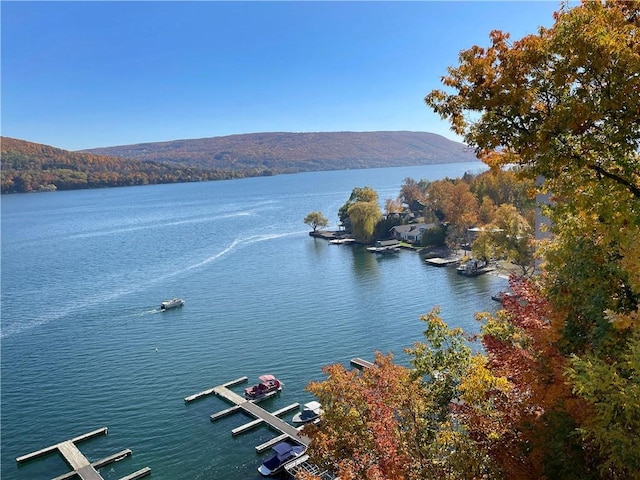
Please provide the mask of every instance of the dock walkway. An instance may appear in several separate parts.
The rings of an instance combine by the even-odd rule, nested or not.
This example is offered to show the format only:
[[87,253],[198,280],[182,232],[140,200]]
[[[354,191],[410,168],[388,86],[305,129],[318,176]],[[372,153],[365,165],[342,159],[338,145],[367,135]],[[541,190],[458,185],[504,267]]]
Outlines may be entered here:
[[371,362],[358,357],[355,357],[350,360],[351,365],[352,365],[361,370],[367,368],[371,368],[375,367],[375,364]]
[[[78,442],[92,438],[99,435],[107,433],[107,427],[103,427],[79,436],[16,458],[16,461],[21,464],[37,458],[57,452],[61,455],[72,470],[72,471],[57,477],[53,480],[62,480],[74,478],[79,478],[82,480],[103,480],[103,478],[96,469],[102,467],[119,460],[132,454],[131,450],[127,449],[95,462],[90,462],[81,452],[75,444]],[[121,480],[133,480],[150,475],[151,471],[147,466],[125,477]]]
[[225,385],[214,387],[213,392],[218,396],[234,404],[246,412],[268,424],[269,426],[283,434],[285,434],[293,440],[305,446],[309,446],[310,439],[302,434],[298,429],[257,405],[252,401],[246,399],[242,396],[235,393],[225,386]]

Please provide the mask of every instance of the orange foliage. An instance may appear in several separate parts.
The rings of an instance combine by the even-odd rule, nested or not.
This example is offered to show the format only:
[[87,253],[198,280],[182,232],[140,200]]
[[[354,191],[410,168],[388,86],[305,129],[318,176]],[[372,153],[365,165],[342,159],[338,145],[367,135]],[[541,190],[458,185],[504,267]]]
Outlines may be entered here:
[[366,369],[362,372],[346,370],[340,363],[322,368],[328,379],[323,382],[312,382],[307,389],[314,393],[323,406],[323,421],[318,425],[307,425],[303,431],[312,439],[309,454],[315,463],[334,470],[343,479],[355,478],[370,479],[417,479],[420,471],[420,455],[416,454],[413,440],[420,434],[414,429],[415,423],[406,420],[420,415],[419,408],[422,403],[421,398],[420,381],[412,379],[410,369],[394,364],[392,355],[385,356],[378,353],[375,361],[376,367]]
[[[551,326],[552,311],[547,301],[531,280],[513,277],[511,281],[513,295],[503,298],[504,311],[489,319],[483,331],[482,340],[488,356],[487,367],[494,377],[507,379],[509,389],[486,389],[484,401],[480,404],[465,404],[459,407],[460,414],[473,439],[484,446],[500,466],[507,479],[537,479],[546,478],[548,466],[555,456],[569,456],[569,451],[553,451],[555,437],[563,434],[563,425],[574,426],[581,423],[588,412],[585,402],[578,400],[563,376],[567,365],[566,357],[557,348],[557,332]],[[575,465],[578,470],[581,461],[576,461]]]

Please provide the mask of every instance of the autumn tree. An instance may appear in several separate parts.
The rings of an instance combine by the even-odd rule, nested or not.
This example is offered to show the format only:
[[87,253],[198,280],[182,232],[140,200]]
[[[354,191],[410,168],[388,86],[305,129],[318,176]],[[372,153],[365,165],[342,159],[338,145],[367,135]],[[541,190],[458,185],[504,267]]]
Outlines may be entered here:
[[448,178],[431,182],[427,188],[425,202],[425,209],[432,213],[439,221],[445,221],[445,204],[447,200],[452,194],[454,180]]
[[503,204],[495,210],[493,223],[486,225],[472,245],[472,250],[477,258],[483,258],[487,259],[493,257],[504,258],[520,268],[520,272],[523,276],[532,274],[534,266],[533,228],[524,217],[517,212],[515,206],[508,204]]
[[476,356],[473,364],[459,386],[462,402],[457,408],[462,422],[473,440],[486,451],[498,466],[504,479],[572,478],[581,479],[595,478],[588,454],[574,431],[589,412],[588,405],[573,395],[564,375],[569,361],[558,346],[558,334],[548,320],[552,313],[552,307],[537,285],[530,279],[513,277],[510,283],[513,295],[503,298],[504,309],[494,315],[484,314],[478,316],[483,323],[481,336],[485,354]]
[[534,181],[520,175],[521,169],[508,168],[504,170],[497,168],[493,168],[478,175],[470,179],[469,184],[470,190],[474,193],[481,204],[488,200],[494,205],[510,204],[516,207],[519,213],[526,217],[528,211],[533,210],[534,206],[534,196],[532,195],[535,185]]
[[402,213],[403,209],[401,200],[388,198],[385,201],[385,206],[384,210],[386,215],[397,213]]
[[361,374],[356,370],[347,370],[340,363],[323,368],[328,380],[321,382],[313,382],[307,387],[318,399],[323,406],[323,421],[317,426],[307,426],[304,431],[312,440],[309,452],[315,464],[333,470],[342,478],[380,479],[385,478],[421,478],[412,475],[421,471],[420,462],[422,456],[411,452],[416,447],[411,435],[420,435],[415,422],[400,422],[403,418],[413,419],[421,417],[424,413],[419,410],[423,404],[419,382],[411,378],[409,369],[394,364],[391,356],[376,354],[375,368],[365,369]]
[[358,201],[348,208],[348,214],[351,224],[351,228],[354,238],[358,241],[364,243],[371,243],[376,225],[383,217],[377,202],[372,202]]
[[310,213],[304,218],[303,222],[311,227],[315,233],[317,228],[326,228],[329,224],[329,220],[320,212],[315,211]]
[[483,198],[479,206],[478,213],[478,219],[480,223],[484,225],[492,223],[495,217],[496,208],[497,208],[494,202],[489,196]]
[[415,202],[424,203],[426,198],[426,191],[430,181],[424,180],[417,181],[409,177],[406,177],[400,189],[399,197],[398,198],[400,202],[410,208]]
[[353,189],[349,198],[339,210],[338,215],[340,220],[354,235],[355,239],[363,243],[368,243],[372,240],[376,224],[382,219],[382,213],[378,204],[378,195],[376,191],[369,187],[357,187]]
[[340,208],[338,212],[338,216],[341,222],[345,222],[349,216],[348,211],[351,206],[357,202],[372,202],[377,204],[378,200],[378,195],[376,191],[369,187],[355,187],[352,191],[348,200]]
[[[547,466],[566,478],[582,474],[582,478],[638,478],[640,454],[636,439],[640,437],[637,364],[630,360],[639,350],[640,252],[640,100],[640,3],[607,0],[585,1],[573,8],[564,3],[554,17],[555,25],[513,42],[505,32],[493,31],[489,48],[475,46],[460,53],[458,66],[449,68],[443,82],[449,91],[435,90],[424,99],[493,168],[514,164],[521,166],[521,175],[540,181],[539,193],[551,193],[551,203],[544,208],[551,221],[551,239],[540,247],[544,270],[539,280],[541,293],[549,305],[537,316],[549,333],[548,344],[556,350],[554,365],[565,364],[564,387],[548,390],[554,395],[540,411],[541,417],[551,420],[552,404],[566,405],[579,398],[586,403],[579,413],[569,408],[560,410],[563,428],[541,428],[536,445],[556,445],[555,451],[572,451],[572,455],[548,457],[554,451],[525,449],[516,461],[526,464],[545,458]],[[522,391],[532,390],[551,364],[544,362],[523,380]],[[542,360],[544,355],[527,342],[520,344],[521,354]],[[499,372],[498,362],[490,362],[488,368]],[[509,329],[515,317],[510,317],[505,327]],[[582,438],[582,445],[575,445],[575,438]],[[505,400],[515,406],[516,398]]]
[[450,329],[440,318],[438,308],[420,318],[426,325],[424,342],[417,342],[409,352],[413,369],[394,364],[392,355],[376,354],[375,367],[365,369],[361,372],[346,369],[340,364],[325,367],[326,381],[309,383],[307,389],[315,395],[323,406],[323,420],[317,425],[308,425],[304,431],[312,440],[308,452],[315,463],[336,473],[340,478],[425,480],[446,478],[451,480],[481,478],[495,472],[488,456],[472,442],[460,425],[450,405],[457,399],[457,386],[465,375],[471,359],[471,350],[461,329]]
[[470,190],[468,183],[458,179],[450,179],[445,179],[431,182],[427,188],[426,205],[425,209],[432,213],[440,221],[448,224],[447,233],[447,243],[454,248],[467,242],[467,230],[477,222],[478,216],[478,203],[476,197]]

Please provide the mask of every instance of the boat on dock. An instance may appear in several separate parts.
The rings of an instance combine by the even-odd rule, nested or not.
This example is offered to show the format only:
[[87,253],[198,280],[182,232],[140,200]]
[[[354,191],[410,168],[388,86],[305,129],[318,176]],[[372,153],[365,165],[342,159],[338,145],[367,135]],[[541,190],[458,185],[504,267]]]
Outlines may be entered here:
[[393,239],[391,240],[387,240],[377,241],[374,246],[368,247],[367,246],[367,250],[372,253],[380,254],[385,255],[398,253],[400,250],[400,241]]
[[292,422],[296,424],[302,424],[314,421],[320,418],[322,413],[321,404],[316,401],[312,401],[307,403],[303,406],[302,410],[293,417]]
[[367,247],[367,250],[373,253],[380,255],[385,255],[396,254],[400,252],[400,248],[398,247]]
[[266,374],[259,377],[260,383],[246,388],[244,394],[245,398],[251,400],[259,399],[272,392],[276,392],[281,390],[283,385],[276,377],[270,374]]
[[160,309],[163,311],[183,306],[185,302],[184,301],[183,299],[177,298],[171,298],[173,299],[163,301],[161,302]]
[[343,238],[337,238],[329,240],[328,244],[334,244],[339,245],[351,243],[355,242],[355,239],[347,237]]
[[471,277],[481,275],[495,270],[495,268],[490,266],[487,262],[481,260],[473,259],[457,267],[457,273],[463,275]]
[[294,460],[304,454],[306,447],[299,445],[293,445],[285,441],[276,444],[272,447],[273,453],[258,467],[258,471],[261,475],[266,476],[274,475],[283,470],[286,464]]

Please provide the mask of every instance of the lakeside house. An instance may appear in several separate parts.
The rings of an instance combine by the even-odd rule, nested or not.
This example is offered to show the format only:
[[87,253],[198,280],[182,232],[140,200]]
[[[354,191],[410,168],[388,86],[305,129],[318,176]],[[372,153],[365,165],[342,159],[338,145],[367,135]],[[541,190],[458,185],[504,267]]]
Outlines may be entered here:
[[390,230],[390,235],[395,239],[414,244],[420,242],[423,234],[427,230],[438,227],[435,223],[424,224],[426,223],[418,223],[416,224],[400,225],[392,227]]

